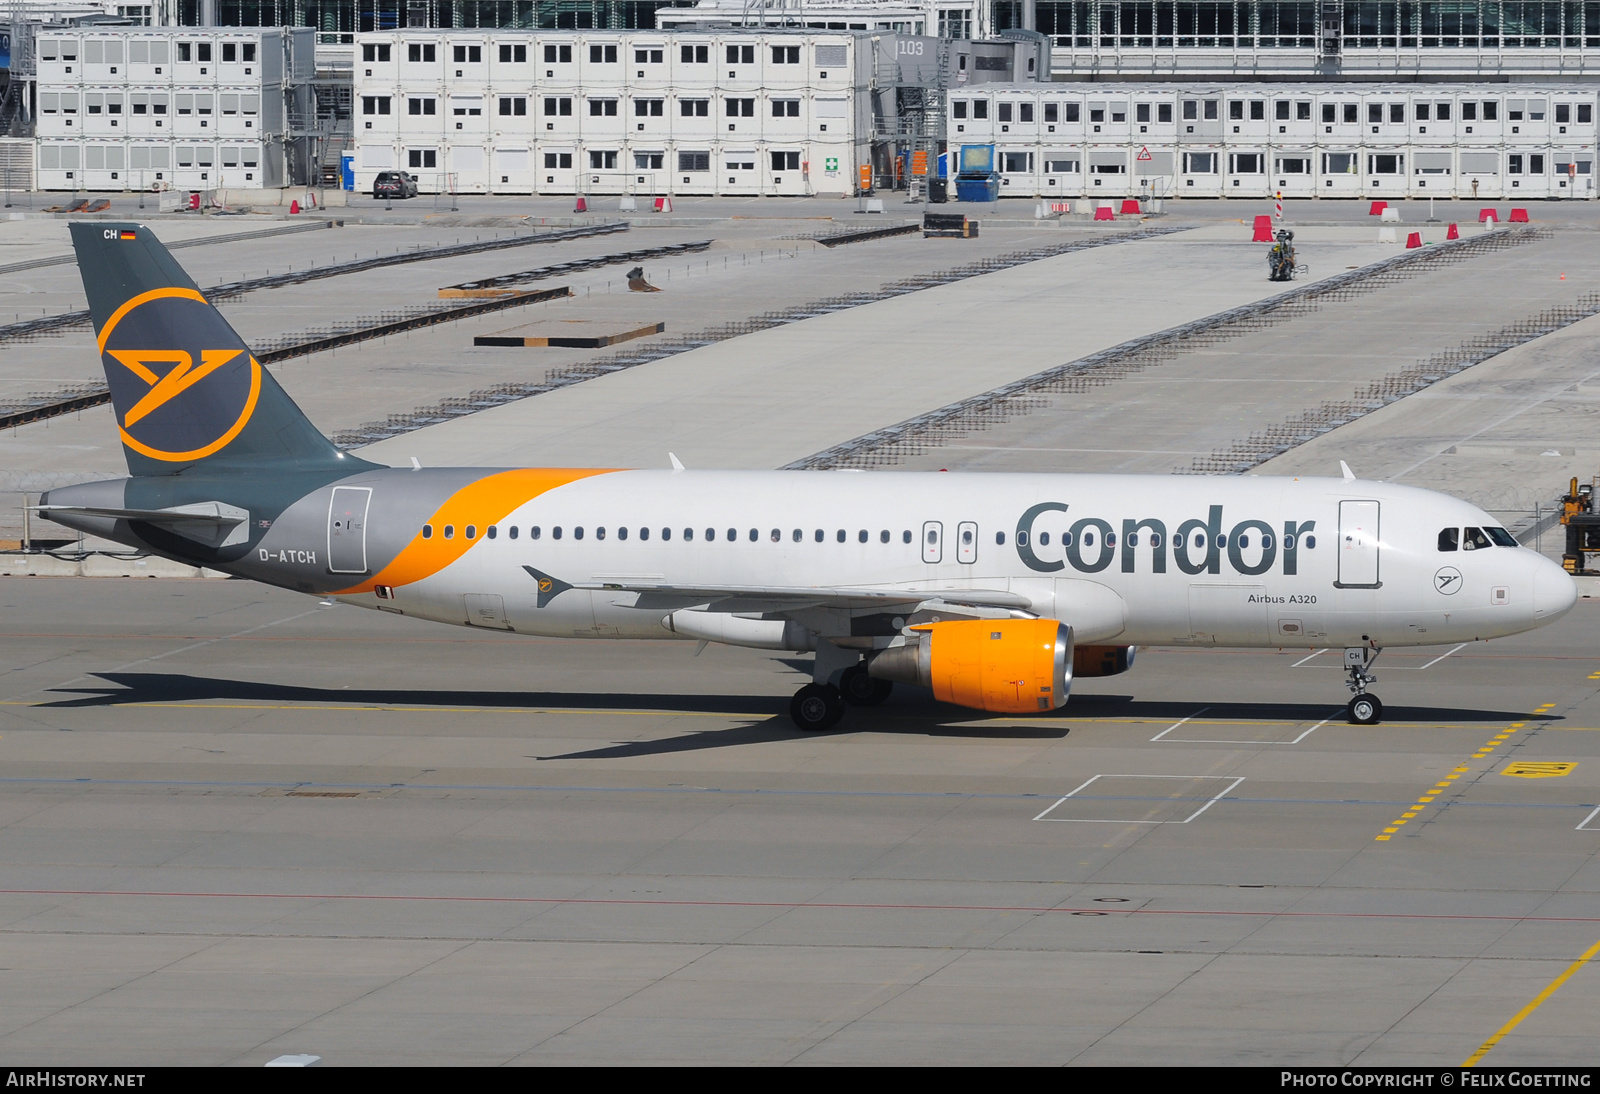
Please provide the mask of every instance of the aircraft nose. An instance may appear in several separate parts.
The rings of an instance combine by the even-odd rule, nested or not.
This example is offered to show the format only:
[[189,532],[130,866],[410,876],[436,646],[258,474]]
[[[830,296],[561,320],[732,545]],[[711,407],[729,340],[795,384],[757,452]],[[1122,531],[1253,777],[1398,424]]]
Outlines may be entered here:
[[1549,623],[1565,615],[1575,604],[1578,597],[1578,591],[1575,581],[1561,566],[1546,558],[1539,558],[1534,571],[1533,596],[1535,622],[1540,625]]

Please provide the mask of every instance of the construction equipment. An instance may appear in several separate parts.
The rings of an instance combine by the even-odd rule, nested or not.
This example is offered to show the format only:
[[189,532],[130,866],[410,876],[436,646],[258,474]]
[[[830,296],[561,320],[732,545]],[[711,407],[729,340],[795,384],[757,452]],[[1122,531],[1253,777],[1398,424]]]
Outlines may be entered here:
[[1294,233],[1287,229],[1279,229],[1276,234],[1276,243],[1268,252],[1269,280],[1275,282],[1290,282],[1297,272],[1304,272],[1306,267],[1297,265],[1296,254],[1293,244]]
[[1600,552],[1600,513],[1594,512],[1594,487],[1592,483],[1580,485],[1577,477],[1570,479],[1569,493],[1560,499],[1563,507],[1560,523],[1566,527],[1566,541],[1562,566],[1571,574],[1584,574],[1590,572],[1587,567],[1587,554]]
[[648,283],[645,279],[642,266],[637,266],[627,272],[628,286],[631,292],[660,292],[659,288]]

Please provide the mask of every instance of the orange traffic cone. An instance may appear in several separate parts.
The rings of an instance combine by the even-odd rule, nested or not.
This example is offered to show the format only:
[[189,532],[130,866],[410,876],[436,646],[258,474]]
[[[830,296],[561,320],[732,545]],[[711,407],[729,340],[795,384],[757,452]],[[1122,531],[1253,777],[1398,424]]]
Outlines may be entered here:
[[300,206],[298,200],[292,200],[289,212],[292,216],[300,213]]
[[578,196],[576,199],[574,213],[587,213],[587,204],[585,196]]
[[1447,240],[1456,240],[1460,238],[1457,224],[1453,222],[1449,224],[1446,237]]
[[1423,245],[1420,232],[1412,232],[1408,234],[1406,249],[1414,249],[1421,248]]

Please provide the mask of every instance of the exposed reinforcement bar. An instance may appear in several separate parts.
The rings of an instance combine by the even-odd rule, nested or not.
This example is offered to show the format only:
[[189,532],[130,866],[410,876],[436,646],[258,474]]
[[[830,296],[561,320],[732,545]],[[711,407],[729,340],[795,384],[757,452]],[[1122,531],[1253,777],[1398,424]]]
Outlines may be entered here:
[[[411,251],[250,279],[214,286],[202,291],[212,303],[238,297],[254,291],[298,284],[398,265],[456,257],[468,254],[610,234],[630,230],[629,222],[614,222],[502,239],[484,240]],[[0,344],[21,341],[87,324],[90,318],[87,309],[0,326]]]
[[1548,228],[1498,230],[1458,241],[1406,252],[1358,270],[1350,271],[1262,300],[1129,341],[853,439],[785,465],[785,469],[821,469],[893,465],[975,431],[992,427],[1045,405],[1046,397],[1102,385],[1190,353],[1318,310],[1325,302],[1346,300],[1490,252],[1549,237]]
[[542,381],[508,383],[477,391],[332,434],[331,439],[340,447],[357,448],[457,417],[556,390],[743,335],[868,304],[1048,258],[1117,243],[1153,238],[1184,230],[1176,227],[1159,227],[1049,244],[985,259],[948,270],[914,276],[882,286],[876,290],[832,297],[658,342],[636,349],[549,371]]

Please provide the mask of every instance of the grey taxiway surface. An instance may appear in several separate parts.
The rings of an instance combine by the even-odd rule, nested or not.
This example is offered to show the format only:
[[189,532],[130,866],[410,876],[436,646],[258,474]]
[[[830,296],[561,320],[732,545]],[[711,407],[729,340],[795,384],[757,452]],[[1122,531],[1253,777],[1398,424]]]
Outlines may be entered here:
[[[1378,667],[1387,723],[1349,727],[1334,654],[1147,649],[1128,676],[1078,682],[1070,705],[1051,718],[989,718],[906,691],[826,735],[799,735],[783,715],[803,664],[776,654],[674,643],[580,644],[443,628],[235,582],[0,578],[0,1055],[33,1063],[260,1063],[283,1052],[314,1052],[330,1063],[719,1062],[1461,1064],[1600,941],[1600,600],[1535,634],[1487,645],[1386,653]],[[703,446],[692,464],[768,466],[1114,341],[1265,294],[1259,251],[1203,224],[1183,239],[1104,248],[733,341],[388,442],[393,456],[657,464],[687,436]],[[1600,275],[1582,223],[1549,239],[1467,262],[1079,393],[907,460],[909,467],[1165,470],[1471,336],[1590,291]],[[1594,319],[1500,356],[1318,438],[1262,470],[1321,474],[1347,456],[1367,475],[1415,481],[1511,509],[1595,468],[1600,431],[1592,412]],[[727,237],[758,257],[751,276],[723,280],[712,265],[663,300],[710,324],[1026,245],[1037,232],[988,232],[972,251],[918,250],[915,239],[759,261],[802,223],[671,228],[683,238]],[[326,429],[437,398],[545,360],[464,355],[465,329],[306,358],[279,373]],[[1585,964],[1491,1047],[1484,1063],[1593,1064],[1600,964]],[[0,474],[121,474],[107,411],[22,428],[0,440]],[[373,290],[332,280],[298,296],[253,295],[233,310],[255,338],[301,328],[327,311],[380,308]],[[93,372],[76,333],[0,362],[13,384]],[[1381,253],[1367,228],[1305,233],[1314,263],[1356,266]],[[395,275],[416,300],[446,281],[545,262],[533,253]],[[178,252],[217,281],[250,264],[245,247]],[[444,237],[449,226],[363,226],[362,248]],[[70,269],[26,271],[36,291],[71,296]],[[637,231],[581,253],[653,245]],[[651,412],[687,384],[705,396]],[[261,246],[279,257],[302,245],[290,235]]]
[[[822,736],[800,736],[781,713],[799,676],[780,655],[661,642],[620,648],[457,631],[233,582],[5,579],[0,600],[0,1056],[32,1063],[246,1063],[307,1051],[331,1063],[714,1062],[1460,1064],[1600,937],[1600,690],[1595,601],[1544,632],[1487,646],[1384,655],[1385,725],[1347,726],[1334,654],[1150,650],[1127,677],[1081,682],[1060,717],[1011,719],[955,710],[906,693]],[[1593,1064],[1600,969],[1589,966],[1498,1043],[1485,1063]],[[1534,780],[1507,774],[1523,761],[1577,763],[1568,775]]]

